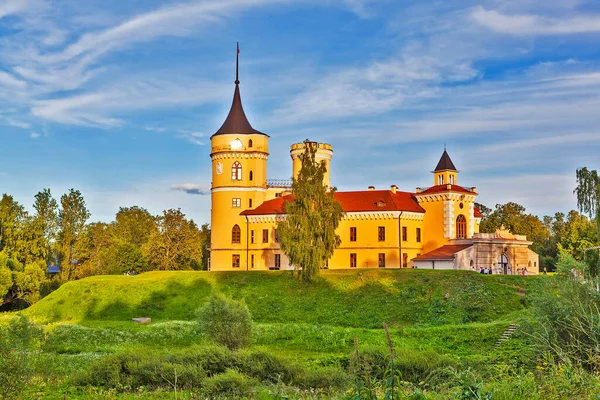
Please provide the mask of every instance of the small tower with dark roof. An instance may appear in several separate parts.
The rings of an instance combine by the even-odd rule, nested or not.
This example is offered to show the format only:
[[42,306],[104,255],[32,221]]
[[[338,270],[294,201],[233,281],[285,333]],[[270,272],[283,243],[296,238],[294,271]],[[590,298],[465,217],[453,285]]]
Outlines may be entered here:
[[458,171],[454,165],[447,152],[444,147],[444,151],[436,167],[432,172],[434,175],[434,186],[443,185],[458,185],[457,179]]
[[267,173],[268,143],[269,136],[253,128],[246,117],[242,104],[239,85],[239,44],[236,56],[236,73],[235,86],[232,104],[228,114],[222,126],[210,137],[211,145],[212,177],[211,194],[212,207],[211,214],[211,270],[223,270],[252,268],[252,261],[247,250],[248,244],[254,241],[252,233],[247,230],[247,221],[239,214],[245,210],[255,208],[265,200]]

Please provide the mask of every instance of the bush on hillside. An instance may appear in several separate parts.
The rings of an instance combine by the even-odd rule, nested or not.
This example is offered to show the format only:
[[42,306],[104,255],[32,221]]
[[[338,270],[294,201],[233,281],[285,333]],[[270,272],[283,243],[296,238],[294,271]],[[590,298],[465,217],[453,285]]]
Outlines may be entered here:
[[80,386],[91,386],[122,391],[133,391],[141,387],[153,390],[173,390],[176,384],[177,389],[202,389],[203,393],[211,394],[211,398],[222,396],[227,398],[243,396],[254,386],[259,383],[266,385],[290,385],[306,389],[344,390],[350,384],[350,377],[345,371],[332,367],[325,367],[306,369],[286,359],[278,357],[264,350],[252,350],[232,351],[220,346],[203,346],[201,347],[190,347],[174,352],[163,352],[148,350],[141,351],[133,349],[110,355],[94,362],[88,370],[79,373],[74,379],[73,383]]
[[212,339],[216,342],[232,350],[236,350],[250,343],[252,331],[252,318],[249,310],[245,302],[227,298],[220,294],[213,293],[208,300],[208,302],[198,311],[199,322],[203,331]]
[[582,366],[591,371],[600,371],[600,294],[593,282],[583,280],[584,264],[576,261],[570,256],[562,255],[558,263],[558,273],[554,276],[543,281],[534,293],[532,302],[534,314],[538,321],[536,336],[543,350],[549,352],[562,362],[567,362]]
[[203,384],[203,392],[211,398],[217,398],[222,395],[225,398],[240,398],[250,393],[252,387],[258,383],[257,381],[238,371],[233,369],[228,369],[225,373],[218,374],[206,379]]
[[8,325],[0,327],[0,398],[7,399],[18,398],[19,394],[29,385],[33,369],[33,360],[27,351],[36,348],[43,336],[41,329],[26,318],[21,316],[11,319]]

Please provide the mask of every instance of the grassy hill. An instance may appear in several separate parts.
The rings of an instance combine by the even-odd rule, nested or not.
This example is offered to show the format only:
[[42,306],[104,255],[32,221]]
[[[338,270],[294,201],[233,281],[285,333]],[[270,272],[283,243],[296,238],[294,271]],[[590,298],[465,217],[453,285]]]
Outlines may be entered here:
[[42,323],[65,321],[84,324],[99,320],[108,321],[127,321],[133,317],[151,317],[154,321],[193,320],[197,310],[214,289],[234,298],[244,298],[257,323],[295,323],[320,324],[366,328],[380,327],[382,320],[396,326],[413,325],[435,325],[492,321],[524,308],[526,290],[537,277],[509,276],[489,276],[464,271],[388,270],[368,270],[325,271],[315,283],[300,282],[289,271],[273,272],[151,272],[136,276],[98,276],[68,283],[24,312],[26,316]]

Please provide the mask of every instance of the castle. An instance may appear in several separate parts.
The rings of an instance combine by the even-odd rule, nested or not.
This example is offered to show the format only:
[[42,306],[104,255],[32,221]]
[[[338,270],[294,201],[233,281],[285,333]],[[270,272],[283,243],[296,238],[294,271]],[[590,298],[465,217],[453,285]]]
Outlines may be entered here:
[[[466,188],[459,185],[459,173],[445,149],[433,173],[433,186],[426,188],[418,188],[413,192],[400,191],[394,184],[387,190],[376,190],[371,186],[365,191],[335,192],[335,198],[343,205],[344,215],[337,231],[341,238],[341,244],[323,267],[332,269],[351,268],[400,268],[465,269],[478,270],[485,267],[495,274],[538,273],[538,256],[527,247],[532,243],[522,237],[500,229],[494,234],[479,234],[479,226],[482,216],[474,205],[477,194],[475,187]],[[232,106],[224,123],[210,139],[212,168],[210,269],[214,271],[225,270],[276,270],[293,268],[279,246],[276,228],[278,221],[285,217],[285,204],[291,193],[291,182],[284,180],[271,181],[267,179],[267,159],[269,155],[269,135],[254,129],[250,124],[242,107],[236,61],[236,78]],[[317,147],[316,160],[325,162],[327,170],[323,184],[330,187],[330,170],[334,147],[324,143],[312,143]],[[297,177],[301,167],[299,156],[304,150],[304,143],[291,145],[292,177]]]

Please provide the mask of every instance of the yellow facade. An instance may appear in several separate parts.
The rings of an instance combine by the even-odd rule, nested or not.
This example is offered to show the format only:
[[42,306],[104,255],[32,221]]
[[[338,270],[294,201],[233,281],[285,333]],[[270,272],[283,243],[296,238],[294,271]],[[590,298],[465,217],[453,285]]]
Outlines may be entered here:
[[[342,243],[324,268],[408,268],[413,266],[413,258],[459,239],[468,239],[478,232],[480,219],[474,207],[476,195],[475,188],[465,188],[458,185],[458,172],[445,151],[433,173],[434,186],[409,192],[400,192],[394,184],[387,190],[368,190],[357,192],[337,192],[345,212],[338,229]],[[267,182],[267,161],[269,154],[269,136],[253,129],[247,120],[242,108],[237,79],[234,100],[229,115],[220,130],[211,137],[212,187],[210,270],[249,270],[291,269],[287,258],[280,249],[276,233],[277,222],[284,218],[284,197],[291,193],[290,181]],[[333,150],[332,145],[312,142],[317,148],[316,161],[324,161],[327,169],[323,184],[330,187],[330,172]],[[291,171],[294,178],[302,167],[298,156],[304,151],[304,143],[291,144],[290,155],[292,159]]]

